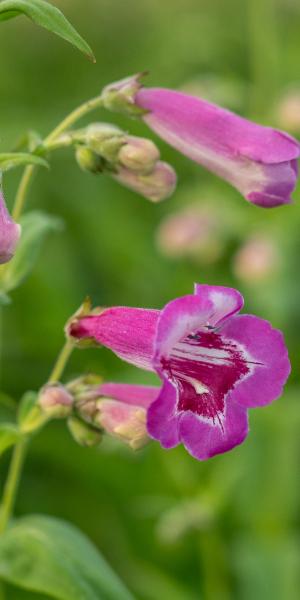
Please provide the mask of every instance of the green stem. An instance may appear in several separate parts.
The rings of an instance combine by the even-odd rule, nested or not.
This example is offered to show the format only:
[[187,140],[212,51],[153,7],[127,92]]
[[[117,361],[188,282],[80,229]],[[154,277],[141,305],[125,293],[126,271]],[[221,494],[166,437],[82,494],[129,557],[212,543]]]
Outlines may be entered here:
[[[4,489],[0,515],[0,534],[4,532],[12,514],[13,510],[19,482],[24,461],[26,449],[29,439],[28,437],[24,437],[15,447],[13,453],[7,478]],[[59,380],[66,366],[68,360],[72,352],[74,345],[71,340],[67,340],[64,346],[59,354],[49,378],[48,383],[54,382]]]
[[22,468],[24,461],[27,444],[27,439],[25,438],[15,446],[9,470],[4,489],[2,505],[1,504],[0,525],[0,533],[4,532],[10,519],[13,510],[20,477]]
[[[45,147],[49,146],[63,133],[80,119],[93,110],[102,106],[101,96],[89,100],[78,107],[67,116],[45,139],[43,143]],[[27,166],[24,171],[16,196],[14,207],[12,213],[13,218],[17,221],[19,220],[23,210],[27,194],[35,168],[34,166]]]
[[74,343],[70,340],[68,338],[60,353],[56,361],[47,383],[58,382],[61,377],[72,352],[74,348]]

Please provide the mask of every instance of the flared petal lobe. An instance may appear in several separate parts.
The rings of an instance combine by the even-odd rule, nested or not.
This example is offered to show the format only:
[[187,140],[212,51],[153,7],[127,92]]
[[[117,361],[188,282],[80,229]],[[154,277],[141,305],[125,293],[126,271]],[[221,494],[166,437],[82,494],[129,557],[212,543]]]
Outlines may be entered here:
[[3,194],[0,189],[0,264],[8,262],[13,256],[15,252],[21,233],[21,229],[19,225],[15,223],[9,214],[7,210]]
[[291,370],[290,362],[282,333],[278,330],[272,328],[269,322],[252,315],[239,315],[229,320],[222,328],[221,332],[223,339],[229,339],[243,346],[249,357],[250,374],[232,391],[232,399],[242,405],[249,408],[266,405],[280,397]]
[[163,139],[179,151],[229,182],[239,190],[247,200],[264,207],[271,207],[291,202],[290,195],[294,189],[297,179],[297,167],[296,162],[300,154],[300,147],[298,142],[283,132],[251,122],[229,111],[198,98],[179,92],[158,88],[142,88],[137,93],[135,99],[138,106],[149,111],[142,119]]
[[211,286],[203,284],[195,284],[195,294],[202,299],[212,302],[213,310],[210,316],[209,323],[210,326],[218,326],[225,320],[242,309],[244,304],[243,296],[238,291],[233,288],[218,286]]

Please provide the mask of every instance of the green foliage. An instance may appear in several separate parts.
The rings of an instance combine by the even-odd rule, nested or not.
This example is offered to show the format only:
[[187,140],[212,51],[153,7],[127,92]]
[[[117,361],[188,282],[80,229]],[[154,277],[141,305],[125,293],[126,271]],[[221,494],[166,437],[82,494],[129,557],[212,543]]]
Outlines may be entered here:
[[11,423],[0,423],[0,455],[7,449],[17,443],[21,436],[20,432],[17,426]]
[[48,30],[69,42],[94,61],[94,56],[90,47],[64,16],[61,11],[49,3],[42,0],[3,0],[0,4],[0,21],[8,20],[22,14],[25,15],[38,25]]
[[56,217],[39,211],[33,211],[25,214],[21,219],[22,235],[14,257],[9,264],[4,274],[1,284],[2,292],[9,292],[16,288],[29,274],[33,268],[37,259],[43,242],[48,233],[52,231],[60,231],[62,228],[62,221]]
[[31,165],[41,166],[48,167],[47,161],[33,154],[25,153],[19,153],[0,153],[0,171],[6,171],[18,167],[18,166]]
[[43,516],[29,516],[16,521],[0,539],[0,579],[25,589],[46,594],[58,600],[134,600],[98,551],[86,537],[73,526],[61,520]]

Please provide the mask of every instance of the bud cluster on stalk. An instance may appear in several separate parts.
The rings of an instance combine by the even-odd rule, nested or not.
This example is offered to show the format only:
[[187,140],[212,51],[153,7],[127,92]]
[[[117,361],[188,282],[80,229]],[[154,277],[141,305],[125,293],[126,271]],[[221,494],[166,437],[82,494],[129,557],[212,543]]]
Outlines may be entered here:
[[93,123],[83,130],[73,133],[73,141],[77,142],[76,153],[76,159],[80,167],[84,170],[95,174],[105,172],[109,174],[120,183],[154,202],[158,202],[170,196],[174,191],[176,184],[176,173],[170,165],[160,160],[160,154],[156,145],[150,139],[129,135],[115,125],[102,123]]
[[128,445],[134,450],[139,449],[149,441],[146,430],[146,411],[143,407],[130,404],[103,395],[101,391],[101,379],[93,374],[76,379],[65,386],[59,383],[50,383],[43,387],[39,394],[38,405],[45,419],[66,418],[69,431],[76,442],[83,446],[97,446],[101,441],[104,433],[116,438]]

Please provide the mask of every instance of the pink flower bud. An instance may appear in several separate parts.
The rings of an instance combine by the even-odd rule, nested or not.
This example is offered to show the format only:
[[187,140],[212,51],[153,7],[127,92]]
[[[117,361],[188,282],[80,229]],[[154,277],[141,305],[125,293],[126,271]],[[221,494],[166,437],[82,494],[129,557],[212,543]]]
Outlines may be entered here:
[[120,149],[118,157],[119,163],[124,167],[132,171],[143,174],[147,174],[154,170],[155,164],[159,161],[160,155],[159,151],[155,144],[150,140],[133,136],[126,136],[126,142]]
[[123,185],[135,191],[153,202],[159,202],[169,197],[175,190],[177,178],[174,169],[167,163],[158,160],[152,172],[148,174],[137,174],[125,168],[120,168],[116,174],[113,174],[114,179]]
[[0,189],[0,264],[8,262],[13,256],[15,252],[17,244],[19,240],[21,232],[21,227],[13,221],[7,210],[4,198],[2,193]]
[[131,405],[115,400],[103,398],[98,403],[98,412],[96,418],[96,423],[100,425],[107,433],[122,440],[135,450],[140,448],[148,442],[148,438],[146,428],[146,409],[142,407]]
[[52,418],[63,418],[69,415],[71,412],[73,404],[73,399],[72,395],[68,392],[64,386],[58,383],[59,384],[49,384],[43,387],[40,393],[39,398],[39,405],[44,413],[48,416]]
[[279,255],[278,250],[274,241],[262,235],[261,236],[257,235],[247,240],[234,257],[233,269],[236,276],[243,281],[250,283],[260,282],[266,278],[271,276],[277,269],[279,262]]

